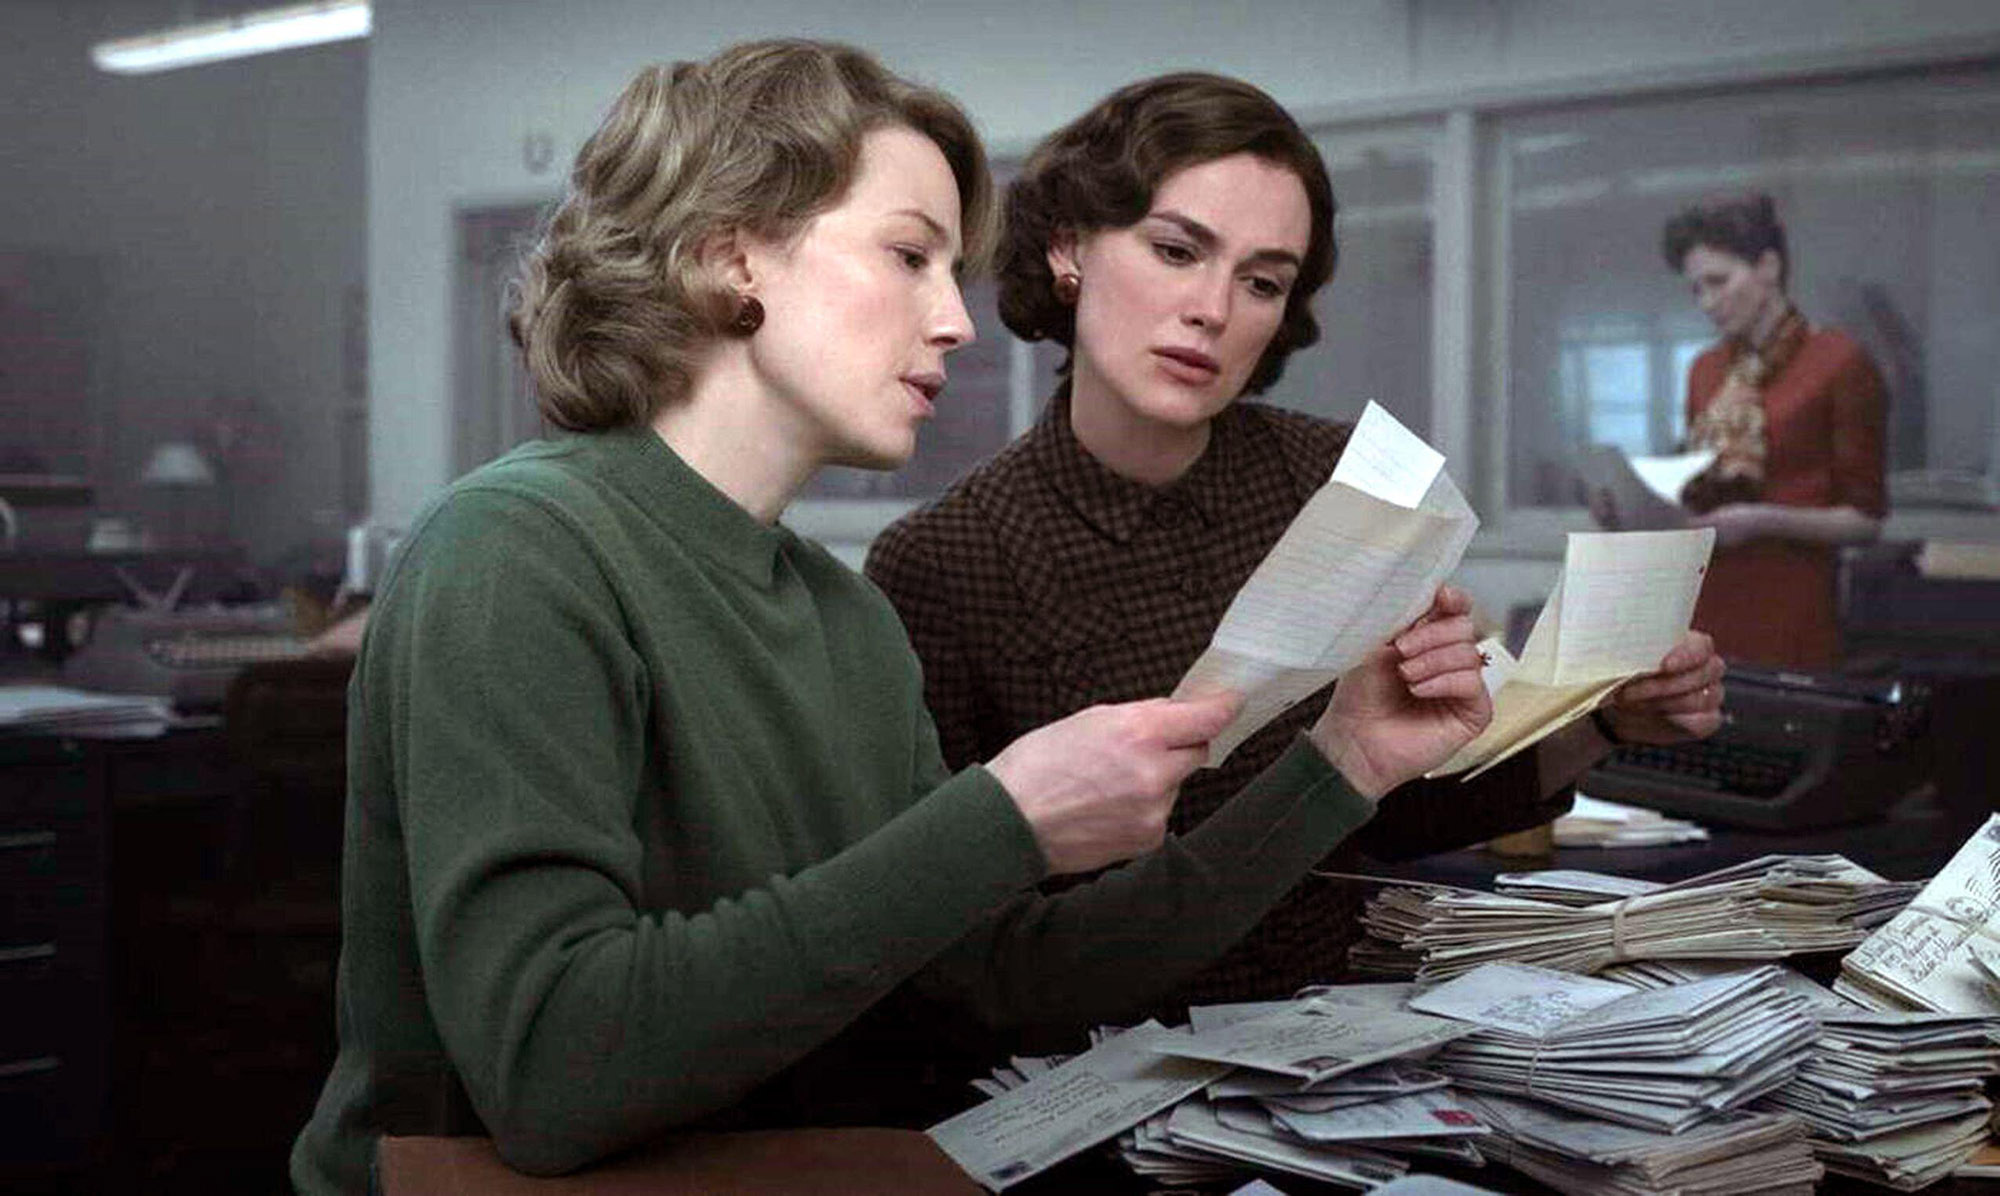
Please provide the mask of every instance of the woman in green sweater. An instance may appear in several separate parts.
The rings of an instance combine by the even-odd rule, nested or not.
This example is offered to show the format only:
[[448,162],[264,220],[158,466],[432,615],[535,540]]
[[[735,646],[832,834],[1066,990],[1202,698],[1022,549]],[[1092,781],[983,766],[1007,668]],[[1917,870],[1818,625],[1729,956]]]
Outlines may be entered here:
[[[907,459],[944,381],[944,356],[974,336],[955,282],[959,263],[982,253],[991,191],[978,139],[957,106],[843,46],[770,41],[639,74],[578,154],[567,195],[525,266],[512,319],[546,417],[574,434],[526,446],[460,480],[425,511],[379,592],[350,690],[350,765],[337,1061],[292,1157],[293,1182],[309,1193],[363,1190],[380,1134],[489,1134],[510,1165],[539,1174],[575,1169],[670,1128],[890,1120],[880,1106],[831,1107],[822,1093],[892,1089],[898,1078],[882,1051],[841,1050],[900,985],[947,997],[992,1025],[1088,1021],[1170,987],[1233,940],[1374,809],[1378,795],[1446,758],[1491,718],[1463,595],[1442,590],[1429,613],[1354,672],[1310,731],[1191,834],[1164,835],[1173,794],[1235,711],[1233,697],[1096,706],[1023,736],[984,762],[947,774],[899,618],[876,589],[777,520],[822,465],[892,468]],[[1130,861],[1056,897],[1037,893],[1038,880]]]

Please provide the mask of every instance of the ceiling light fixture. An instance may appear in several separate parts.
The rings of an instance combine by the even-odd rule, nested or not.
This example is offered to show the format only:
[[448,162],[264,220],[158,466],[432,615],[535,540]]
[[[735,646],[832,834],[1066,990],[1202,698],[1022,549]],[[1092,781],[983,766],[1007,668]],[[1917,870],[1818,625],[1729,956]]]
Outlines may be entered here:
[[185,25],[128,38],[99,42],[91,48],[91,58],[100,69],[117,74],[143,74],[233,58],[369,36],[373,18],[369,0],[327,0],[242,13],[223,19]]

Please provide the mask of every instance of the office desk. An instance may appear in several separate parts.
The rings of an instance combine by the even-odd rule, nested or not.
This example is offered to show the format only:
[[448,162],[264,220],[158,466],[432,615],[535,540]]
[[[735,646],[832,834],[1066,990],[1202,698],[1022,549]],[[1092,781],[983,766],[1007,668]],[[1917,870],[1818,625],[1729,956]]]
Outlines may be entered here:
[[1577,869],[1669,883],[1770,854],[1839,854],[1892,880],[1926,879],[1936,873],[1983,822],[1988,811],[1965,802],[1942,802],[1936,793],[1924,790],[1896,804],[1881,819],[1852,825],[1801,831],[1774,831],[1712,826],[1708,841],[1643,848],[1559,848],[1544,857],[1505,856],[1478,847],[1378,866],[1376,875],[1487,889],[1499,873],[1554,868]]
[[490,1140],[482,1138],[386,1137],[379,1144],[378,1163],[384,1196],[662,1196],[667,1193],[701,1193],[707,1196],[781,1192],[801,1196],[870,1196],[891,1191],[903,1196],[976,1196],[983,1191],[920,1131],[882,1128],[851,1128],[690,1134],[568,1176],[535,1179],[513,1171],[501,1161]]
[[[486,1139],[385,1138],[380,1152],[384,1190],[389,1195],[490,1193],[502,1196],[700,1192],[830,1192],[970,1193],[980,1191],[919,1133],[905,1130],[855,1129],[700,1135],[556,1179],[529,1179],[506,1168]],[[1678,879],[1765,854],[1837,852],[1897,879],[1912,879],[1934,873],[1977,824],[1927,795],[1903,801],[1881,821],[1860,826],[1794,833],[1717,829],[1708,843],[1645,849],[1560,850],[1548,860],[1520,860],[1472,849],[1387,867],[1387,874],[1486,887],[1497,872],[1551,866],[1585,868],[1664,880]],[[1021,1196],[1068,1196],[1079,1193],[1142,1196],[1155,1188],[1094,1149],[1011,1189]],[[1415,1170],[1445,1175],[1494,1192],[1524,1196],[1551,1190],[1504,1167],[1457,1168],[1423,1160]],[[1970,1179],[1943,1182],[1925,1190],[1935,1196],[1963,1196],[2000,1191],[2000,1183]],[[1289,1196],[1340,1192],[1346,1190],[1274,1174],[1269,1180]],[[1831,1196],[1857,1196],[1887,1190],[1833,1175],[1818,1190]],[[1239,1179],[1213,1189],[1227,1193],[1244,1181]]]
[[[155,740],[95,740],[35,735],[0,736],[0,1012],[0,1188],[17,1180],[69,1175],[101,1177],[113,1129],[110,1078],[114,1073],[115,995],[121,972],[112,890],[114,804],[133,803],[143,806],[201,801],[222,787],[220,729],[176,731]],[[130,844],[127,854],[143,857],[146,845]]]
[[[384,1196],[745,1196],[784,1193],[788,1196],[976,1196],[983,1191],[918,1130],[851,1128],[690,1135],[671,1144],[642,1150],[564,1177],[528,1177],[505,1166],[487,1138],[384,1137],[377,1161]],[[1017,1196],[1151,1196],[1161,1190],[1093,1150],[1009,1189]],[[1466,1168],[1424,1162],[1415,1168],[1508,1196],[1538,1196],[1553,1190],[1503,1167]],[[1931,1196],[1990,1196],[2000,1189],[2000,1180],[1947,1179],[1923,1190]],[[1288,1196],[1328,1196],[1353,1190],[1275,1173],[1263,1176]],[[1816,1190],[1824,1196],[1878,1196],[1889,1189],[1830,1174]],[[1248,1172],[1211,1189],[1174,1189],[1230,1192],[1251,1178]]]

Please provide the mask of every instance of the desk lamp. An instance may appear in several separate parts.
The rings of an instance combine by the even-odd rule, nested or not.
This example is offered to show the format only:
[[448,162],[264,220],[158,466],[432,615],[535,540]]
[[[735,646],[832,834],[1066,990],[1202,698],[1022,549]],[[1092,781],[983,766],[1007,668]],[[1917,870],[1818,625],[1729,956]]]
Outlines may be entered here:
[[213,486],[217,480],[215,471],[203,453],[194,444],[184,441],[170,441],[158,445],[147,460],[138,481],[143,485],[160,488],[169,507],[170,542],[166,547],[183,548],[190,546],[185,533],[186,506],[196,489]]

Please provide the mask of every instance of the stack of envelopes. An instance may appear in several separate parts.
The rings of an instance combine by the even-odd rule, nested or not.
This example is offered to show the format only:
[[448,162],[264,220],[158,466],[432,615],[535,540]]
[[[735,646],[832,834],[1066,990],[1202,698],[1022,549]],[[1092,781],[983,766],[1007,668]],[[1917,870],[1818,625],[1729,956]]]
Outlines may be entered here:
[[1795,856],[1775,855],[1666,885],[1582,872],[1528,873],[1505,877],[1509,891],[1492,893],[1437,887],[1387,887],[1370,899],[1362,919],[1370,937],[1353,952],[1354,967],[1374,975],[1409,966],[1420,983],[1428,984],[1460,975],[1487,962],[1507,960],[1585,974],[1623,960],[1669,958],[1775,959],[1797,953],[1841,949],[1863,942],[1869,928],[1893,917],[1918,889],[1915,883],[1889,881],[1837,855]]
[[[1133,1031],[1099,1030],[1091,1051],[1070,1058],[1015,1059],[974,1085],[996,1099],[932,1129],[933,1138],[977,1177],[1011,1180],[1050,1164],[1061,1150],[1083,1149],[1086,1124],[1097,1142],[1116,1134],[1116,1148],[1134,1172],[1165,1186],[1212,1184],[1254,1167],[1357,1188],[1373,1188],[1407,1173],[1411,1157],[1437,1157],[1476,1167],[1484,1161],[1470,1143],[1489,1131],[1458,1103],[1443,1074],[1416,1062],[1477,1027],[1403,1009],[1413,986],[1393,983],[1313,989],[1293,1000],[1193,1007],[1187,1028],[1169,1030],[1150,1024]],[[1138,1041],[1162,1066],[1150,1067],[1128,1049]],[[1023,1134],[1020,1126],[1047,1124],[1047,1133]],[[1094,1095],[1082,1103],[1073,1094],[1088,1090]]]
[[1803,1125],[1790,1116],[1744,1111],[1722,1113],[1677,1135],[1650,1131],[1574,1114],[1535,1102],[1485,1093],[1467,1093],[1463,1101],[1495,1131],[1480,1143],[1481,1152],[1559,1191],[1582,1196],[1675,1194],[1681,1196],[1788,1196],[1812,1192],[1822,1173],[1808,1146]]
[[1162,1043],[1159,1049],[1191,1059],[1229,1064],[1236,1069],[1207,1085],[1202,1096],[1184,1101],[1138,1137],[1141,1145],[1164,1140],[1191,1151],[1335,1183],[1373,1187],[1404,1172],[1411,1156],[1441,1157],[1475,1166],[1482,1160],[1469,1144],[1487,1128],[1459,1105],[1442,1074],[1413,1063],[1475,1028],[1401,1008],[1412,986],[1394,984],[1319,988],[1290,1001],[1191,1008],[1189,1037]]
[[1791,1081],[1819,1033],[1802,1000],[1784,991],[1772,966],[1648,990],[1528,965],[1488,964],[1411,999],[1410,1009],[1461,1020],[1481,1031],[1444,1047],[1435,1063],[1460,1088],[1531,1098],[1639,1128],[1675,1134]]
[[1983,1145],[1991,1106],[1982,1091],[1986,1077],[2000,1072],[2000,1018],[1916,1012],[1853,1011],[1820,1013],[1822,1035],[1793,1080],[1759,1101],[1760,1108],[1794,1113],[1808,1123],[1816,1155],[1828,1168],[1905,1190],[1919,1188],[1945,1176]]

